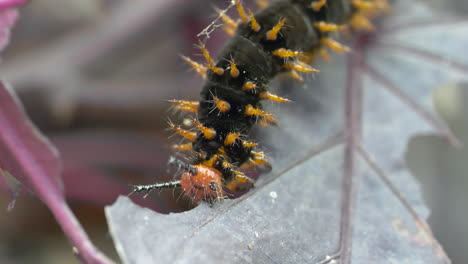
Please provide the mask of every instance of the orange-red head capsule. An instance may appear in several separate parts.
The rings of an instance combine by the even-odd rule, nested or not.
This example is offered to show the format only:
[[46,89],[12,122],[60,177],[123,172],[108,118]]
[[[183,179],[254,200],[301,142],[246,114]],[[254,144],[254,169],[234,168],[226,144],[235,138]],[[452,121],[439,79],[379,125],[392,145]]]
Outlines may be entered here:
[[191,165],[196,171],[187,171],[183,173],[181,179],[180,184],[183,189],[185,194],[191,198],[193,202],[198,203],[203,200],[213,201],[216,200],[223,200],[224,195],[222,181],[222,173],[212,167],[201,165]]

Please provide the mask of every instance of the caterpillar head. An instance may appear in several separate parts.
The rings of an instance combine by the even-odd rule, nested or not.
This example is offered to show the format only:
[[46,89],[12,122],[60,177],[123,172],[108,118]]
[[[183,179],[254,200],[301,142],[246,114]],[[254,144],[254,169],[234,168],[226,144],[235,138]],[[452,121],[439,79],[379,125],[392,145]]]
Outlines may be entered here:
[[190,197],[194,203],[198,203],[202,200],[211,201],[219,201],[224,199],[224,196],[222,180],[222,173],[214,168],[209,166],[201,165],[192,165],[193,170],[188,170],[183,173],[180,182],[180,184],[184,191],[186,195]]

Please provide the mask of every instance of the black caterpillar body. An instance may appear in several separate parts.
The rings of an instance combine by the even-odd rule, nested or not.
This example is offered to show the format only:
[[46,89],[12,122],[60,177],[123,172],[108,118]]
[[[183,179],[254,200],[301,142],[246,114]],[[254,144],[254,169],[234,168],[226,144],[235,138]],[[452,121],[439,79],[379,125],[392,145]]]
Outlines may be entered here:
[[[270,7],[260,11],[256,16],[261,28],[259,32],[253,32],[249,25],[240,24],[235,36],[231,39],[218,57],[216,67],[229,70],[229,61],[234,60],[241,74],[237,77],[231,77],[227,70],[221,76],[209,70],[207,81],[201,93],[200,106],[198,112],[198,119],[204,125],[215,129],[219,136],[207,141],[200,132],[194,145],[194,151],[208,154],[203,159],[210,159],[222,147],[226,135],[231,132],[238,132],[246,136],[257,121],[257,116],[246,116],[244,112],[247,104],[261,109],[259,94],[267,89],[268,82],[279,73],[286,70],[282,67],[287,59],[274,56],[272,52],[280,48],[297,51],[312,51],[320,46],[319,39],[325,34],[313,27],[313,22],[320,21],[339,23],[347,20],[352,13],[353,9],[348,1],[329,1],[328,5],[323,8],[318,12],[314,12],[310,7],[310,1],[290,0],[281,0],[272,3]],[[252,148],[245,148],[240,144],[224,147],[229,161],[234,164],[244,164],[251,156]],[[283,18],[287,19],[285,27],[281,29],[277,39],[272,41],[265,38],[266,32],[272,28]],[[229,102],[231,106],[230,110],[226,112],[212,111],[214,94],[219,99]],[[242,86],[249,81],[256,83],[256,88],[248,91],[243,91]],[[224,174],[224,179],[229,181],[232,176]]]
[[[192,141],[191,145],[175,146],[179,150],[192,150],[195,154],[190,166],[180,161],[174,161],[184,172],[180,181],[173,182],[172,187],[180,186],[193,201],[223,199],[223,187],[235,191],[252,181],[238,169],[250,164],[269,166],[263,153],[255,151],[256,144],[246,141],[247,136],[255,123],[260,122],[266,124],[275,122],[274,117],[262,110],[261,99],[269,99],[280,103],[288,100],[267,93],[267,83],[279,73],[293,73],[297,76],[297,71],[314,72],[305,62],[311,62],[314,55],[320,54],[325,45],[335,50],[342,51],[347,49],[329,38],[330,32],[346,29],[371,29],[367,20],[388,8],[385,0],[352,1],[348,0],[279,0],[273,2],[254,15],[247,15],[239,1],[234,1],[241,19],[234,34],[214,63],[208,54],[206,67],[187,59],[198,71],[206,72],[206,82],[201,92],[200,102],[170,101],[182,110],[197,113],[196,126],[200,129],[196,133],[184,130],[171,124],[175,131]],[[171,184],[166,183],[134,187],[136,192],[165,188]],[[201,43],[201,51],[207,52]]]

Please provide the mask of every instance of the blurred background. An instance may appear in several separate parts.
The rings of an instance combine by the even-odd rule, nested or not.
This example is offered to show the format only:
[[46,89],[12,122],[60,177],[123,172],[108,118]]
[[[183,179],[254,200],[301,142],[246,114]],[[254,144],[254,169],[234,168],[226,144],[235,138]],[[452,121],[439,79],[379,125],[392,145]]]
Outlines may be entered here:
[[[196,35],[216,17],[211,6],[225,7],[228,1],[216,0],[131,1],[119,0],[36,0],[21,8],[21,17],[14,29],[10,46],[2,53],[1,76],[11,82],[23,102],[30,117],[58,148],[64,158],[64,184],[75,188],[67,189],[67,197],[73,210],[97,246],[113,259],[117,259],[105,221],[103,206],[113,202],[117,194],[128,194],[128,183],[153,183],[156,175],[166,175],[166,159],[169,154],[167,137],[173,134],[166,130],[168,104],[163,100],[171,98],[197,99],[203,81],[183,63],[178,54],[200,56],[194,46],[197,40]],[[435,234],[454,263],[466,263],[468,259],[466,248],[468,241],[468,202],[468,147],[456,149],[437,136],[418,136],[409,143],[407,158],[410,169],[421,183],[426,201],[432,212],[429,222]],[[6,212],[12,198],[10,193],[0,193],[0,210],[5,210],[0,220],[0,263],[78,263],[66,239],[48,209],[34,197],[22,196],[17,199],[15,209]],[[468,142],[468,83],[452,83],[437,89],[434,100],[441,115],[466,146]],[[176,199],[180,194],[168,190],[160,195],[152,195],[138,202],[162,212],[178,211],[189,206],[186,201]],[[468,2],[461,0],[442,1],[424,0],[435,8],[455,16],[464,16],[468,10]],[[214,54],[220,49],[227,36],[219,30],[208,41],[208,48]],[[177,115],[169,115],[177,123]]]

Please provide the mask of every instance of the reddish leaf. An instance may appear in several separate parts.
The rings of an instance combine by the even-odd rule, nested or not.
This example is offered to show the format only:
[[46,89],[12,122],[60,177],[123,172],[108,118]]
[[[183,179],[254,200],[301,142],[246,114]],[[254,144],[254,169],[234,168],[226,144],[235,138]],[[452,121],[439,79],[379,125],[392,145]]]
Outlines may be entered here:
[[26,0],[0,0],[0,51],[2,51],[8,43],[9,41],[10,29],[14,24],[18,16],[18,13],[15,7],[19,6],[28,1]]
[[46,138],[30,123],[17,99],[11,90],[0,82],[0,159],[2,163],[2,168],[33,192],[48,206],[76,249],[79,257],[89,263],[109,263],[105,256],[96,250],[66,203],[62,192],[60,188],[60,161],[58,157],[58,153]]

